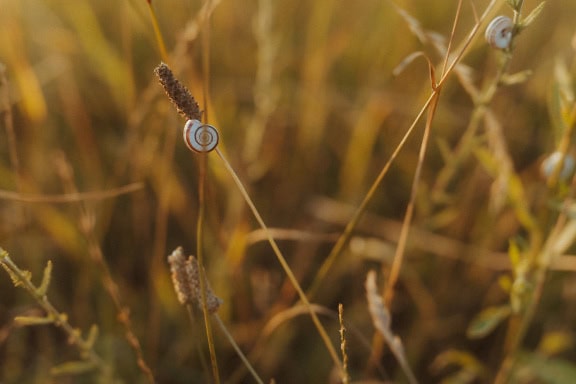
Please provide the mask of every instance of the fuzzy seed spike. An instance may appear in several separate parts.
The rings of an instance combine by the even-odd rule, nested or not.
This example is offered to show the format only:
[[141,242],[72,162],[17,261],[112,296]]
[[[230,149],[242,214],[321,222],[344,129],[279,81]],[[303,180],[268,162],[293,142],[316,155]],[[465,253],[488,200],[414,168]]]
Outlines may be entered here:
[[175,106],[181,115],[190,120],[201,120],[201,112],[199,106],[190,92],[174,75],[168,65],[162,62],[154,70],[154,72],[158,78],[168,97]]

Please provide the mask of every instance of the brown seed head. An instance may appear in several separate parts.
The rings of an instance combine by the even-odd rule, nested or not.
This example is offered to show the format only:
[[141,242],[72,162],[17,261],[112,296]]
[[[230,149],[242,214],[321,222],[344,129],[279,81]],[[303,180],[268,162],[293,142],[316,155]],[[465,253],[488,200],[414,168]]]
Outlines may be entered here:
[[187,88],[177,80],[170,68],[164,63],[160,63],[154,70],[154,71],[165,91],[168,97],[175,106],[180,114],[190,120],[201,120],[201,112],[197,103]]
[[[190,256],[186,261],[182,252],[182,248],[178,247],[172,254],[168,256],[168,261],[172,275],[172,280],[178,299],[181,304],[190,304],[195,303],[198,307],[202,308],[200,277],[198,263],[194,256]],[[205,280],[206,292],[206,304],[208,312],[212,314],[216,312],[223,301],[215,295],[210,286],[207,280]]]

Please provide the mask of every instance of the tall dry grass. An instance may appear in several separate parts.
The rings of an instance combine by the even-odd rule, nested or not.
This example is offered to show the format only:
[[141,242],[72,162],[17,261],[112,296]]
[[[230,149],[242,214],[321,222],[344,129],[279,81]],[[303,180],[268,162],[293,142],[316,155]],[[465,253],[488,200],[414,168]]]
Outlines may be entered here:
[[[125,382],[204,383],[219,375],[220,382],[252,382],[249,370],[227,338],[227,331],[265,382],[448,382],[569,382],[573,376],[574,283],[572,182],[560,179],[559,167],[547,179],[540,174],[541,161],[554,151],[573,156],[575,45],[573,21],[576,3],[548,2],[535,20],[515,38],[513,50],[504,53],[489,48],[482,37],[487,22],[499,13],[514,17],[513,8],[498,0],[480,23],[480,18],[491,2],[362,1],[345,5],[332,0],[242,2],[2,0],[0,4],[0,138],[0,245],[19,269],[33,272],[29,292],[46,294],[54,313],[14,286],[6,273],[0,280],[0,383],[90,382],[109,377]],[[164,94],[152,71],[164,60],[195,97],[209,122],[220,130],[219,154],[191,154],[180,139],[183,122]],[[188,315],[177,301],[166,257],[178,246],[202,260],[211,288],[223,301],[216,320],[193,307]],[[270,231],[260,228],[227,166],[231,166]],[[517,2],[517,22],[525,19],[539,2]],[[86,357],[86,346],[97,355],[94,366],[63,365]],[[283,267],[266,241],[272,235],[287,263]],[[50,283],[44,292],[41,276],[49,259],[52,263]],[[370,285],[368,300],[364,283],[369,270],[380,272]],[[209,344],[203,322],[214,323]],[[409,62],[405,59],[420,50],[424,54]],[[23,326],[45,321],[57,326]],[[64,368],[57,377],[50,374],[54,367]],[[83,339],[70,338],[77,327]],[[211,367],[209,349],[218,364]],[[88,332],[96,324],[98,336]]]

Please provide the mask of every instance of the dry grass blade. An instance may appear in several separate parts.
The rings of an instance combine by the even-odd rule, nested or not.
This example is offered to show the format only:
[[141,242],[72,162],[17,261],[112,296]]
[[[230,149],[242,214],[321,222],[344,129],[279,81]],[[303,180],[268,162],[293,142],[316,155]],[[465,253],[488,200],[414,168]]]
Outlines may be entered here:
[[39,194],[33,194],[21,193],[10,191],[0,190],[0,199],[13,200],[28,203],[70,203],[84,201],[92,201],[108,199],[135,192],[144,188],[144,183],[133,183],[125,186],[103,191],[81,192],[55,195]]
[[168,61],[168,56],[165,43],[162,34],[155,11],[152,4],[152,0],[147,0],[148,7],[154,33],[158,46],[162,60]]
[[326,347],[335,365],[338,369],[342,377],[345,377],[345,372],[343,371],[342,364],[334,347],[324,327],[315,312],[307,296],[301,287],[298,281],[276,242],[272,236],[254,203],[248,193],[242,182],[222,152],[216,147],[216,152],[223,162],[237,186],[246,202],[260,226],[266,232],[268,241],[281,265],[290,281],[297,292],[300,299],[308,311],[316,328]]
[[370,271],[367,276],[365,285],[366,289],[366,295],[370,312],[374,326],[379,332],[387,343],[390,349],[394,355],[411,384],[416,384],[417,381],[408,363],[401,340],[394,334],[391,328],[391,316],[382,299],[377,288],[376,281],[376,271]]

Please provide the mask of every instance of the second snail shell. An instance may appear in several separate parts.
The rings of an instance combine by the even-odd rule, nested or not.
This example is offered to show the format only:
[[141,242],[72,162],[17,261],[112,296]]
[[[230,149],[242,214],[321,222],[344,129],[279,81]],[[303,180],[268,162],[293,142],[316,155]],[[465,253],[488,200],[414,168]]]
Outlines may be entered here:
[[512,34],[514,25],[512,20],[506,16],[498,16],[492,20],[488,26],[485,33],[485,37],[487,41],[493,48],[502,49],[506,49],[510,46],[512,39]]
[[560,162],[563,158],[563,163],[559,171],[558,178],[561,181],[567,181],[574,173],[576,162],[574,158],[570,153],[564,154],[559,151],[555,151],[544,159],[541,165],[540,169],[543,176],[547,179],[551,177],[556,170],[557,167],[560,167]]
[[209,152],[216,148],[219,140],[219,134],[215,127],[207,124],[203,124],[199,121],[194,119],[195,120],[188,120],[185,125],[183,134],[184,140],[189,149],[195,152]]

